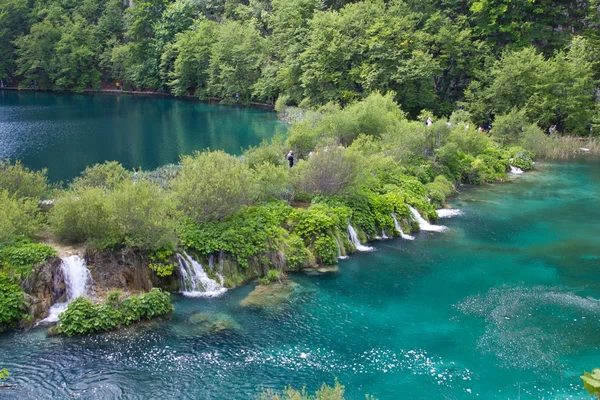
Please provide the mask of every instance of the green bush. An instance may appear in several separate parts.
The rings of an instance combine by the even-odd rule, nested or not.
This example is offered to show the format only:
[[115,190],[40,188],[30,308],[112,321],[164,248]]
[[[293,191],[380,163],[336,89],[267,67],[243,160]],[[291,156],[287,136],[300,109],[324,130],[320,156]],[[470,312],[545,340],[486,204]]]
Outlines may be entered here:
[[292,211],[291,207],[284,202],[279,201],[267,203],[261,206],[245,208],[221,222],[199,222],[189,221],[182,225],[179,230],[180,243],[183,247],[193,249],[201,255],[207,255],[223,250],[228,252],[234,256],[242,267],[248,267],[249,259],[264,253],[270,249],[275,249],[275,241],[281,234],[282,225]]
[[13,164],[8,161],[4,161],[0,160],[0,191],[4,190],[8,191],[9,195],[19,198],[42,199],[48,195],[49,187],[47,180],[47,174],[46,170],[36,171],[31,170],[25,167],[18,161]]
[[47,244],[39,243],[34,243],[29,240],[22,240],[9,246],[0,246],[0,269],[13,275],[20,278],[26,278],[32,275],[34,266],[44,262],[49,258],[58,256],[56,250]]
[[0,330],[9,327],[13,327],[23,317],[24,297],[24,292],[14,279],[5,273],[0,272]]
[[81,297],[74,300],[69,304],[66,310],[59,315],[58,332],[70,336],[81,335],[112,330],[145,319],[150,319],[154,317],[167,314],[173,310],[169,294],[154,287],[149,293],[141,294],[137,296],[131,296],[119,302],[119,293],[110,293],[110,297],[105,304],[95,304],[88,299]]
[[279,282],[286,277],[281,273],[281,271],[273,269],[270,269],[267,274],[267,275],[260,279],[260,283],[263,285],[267,285],[274,282]]
[[255,179],[251,169],[236,158],[221,151],[207,152],[197,153],[193,156],[184,156],[181,161],[183,166],[181,173],[173,183],[174,193],[179,208],[189,217],[196,221],[219,220],[231,215],[250,203],[256,196]]
[[55,202],[54,206],[50,212],[48,220],[50,226],[55,235],[60,239],[76,243],[91,240],[99,242],[104,240],[104,244],[98,244],[102,247],[110,246],[115,240],[116,233],[112,231],[114,227],[111,222],[111,211],[108,197],[104,189],[95,187],[78,187],[73,190],[63,193]]
[[287,152],[284,143],[284,137],[280,135],[276,135],[270,140],[272,141],[263,140],[259,146],[251,147],[244,152],[244,159],[250,168],[257,169],[261,164],[268,163],[277,166],[282,166],[287,164],[286,156]]
[[520,147],[512,147],[508,149],[511,165],[518,167],[524,171],[529,170],[533,167],[533,153]]
[[344,148],[335,146],[331,147],[327,147],[318,151],[311,157],[305,161],[301,161],[295,169],[294,167],[295,177],[294,182],[295,192],[311,196],[320,195],[330,196],[343,193],[345,191],[355,183],[359,170],[357,160]]
[[36,234],[42,225],[36,200],[27,198],[18,198],[10,194],[8,190],[4,189],[0,189],[0,245],[12,242],[22,236],[31,236]]
[[170,260],[173,255],[173,251],[169,248],[160,248],[150,253],[149,257],[151,262],[148,267],[155,272],[159,277],[164,277],[172,275],[173,270],[177,265]]
[[[282,392],[267,390],[256,397],[256,400],[344,400],[345,387],[339,383],[336,378],[333,388],[323,383],[320,389],[316,391],[314,395],[308,393],[304,387],[300,392],[292,387],[288,387]],[[371,398],[367,396],[367,400]]]
[[75,178],[72,186],[79,187],[97,187],[109,189],[113,189],[125,181],[131,181],[132,175],[119,163],[115,161],[109,161],[101,164],[96,164],[90,167],[88,167],[82,172],[80,177]]
[[112,230],[116,236],[114,239],[117,246],[150,250],[173,246],[175,239],[175,232],[173,215],[174,207],[166,192],[155,185],[145,181],[141,181],[136,184],[125,183],[120,186],[108,196]]
[[174,208],[166,192],[150,182],[141,181],[136,184],[125,182],[117,186],[112,190],[88,186],[79,186],[67,192],[57,200],[49,216],[49,224],[58,238],[73,242],[89,242],[101,248],[111,248],[130,247],[150,250],[165,247],[172,247],[175,239],[174,221],[173,216]]

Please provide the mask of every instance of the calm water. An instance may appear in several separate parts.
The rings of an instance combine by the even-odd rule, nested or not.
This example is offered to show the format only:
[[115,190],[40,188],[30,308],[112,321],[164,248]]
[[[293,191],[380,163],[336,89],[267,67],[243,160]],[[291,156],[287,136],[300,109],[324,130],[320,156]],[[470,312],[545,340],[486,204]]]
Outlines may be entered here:
[[141,167],[146,170],[153,169],[165,164],[177,162],[180,154],[191,154],[194,150],[221,149],[232,154],[240,154],[242,148],[259,144],[263,138],[270,138],[277,132],[285,132],[285,125],[278,121],[275,113],[255,108],[232,107],[168,98],[105,94],[83,95],[0,91],[0,158],[21,159],[25,165],[35,169],[48,168],[49,177],[53,182],[71,180],[87,166],[109,160],[117,160],[127,168]]
[[[234,289],[218,299],[176,299],[174,320],[128,333],[116,333],[76,339],[46,338],[42,330],[0,336],[0,365],[9,369],[15,389],[2,389],[2,399],[84,398],[89,399],[250,399],[261,387],[280,388],[288,384],[316,389],[322,382],[332,383],[336,376],[347,387],[348,399],[363,399],[366,392],[380,399],[518,399],[590,398],[581,390],[579,374],[600,365],[600,208],[600,163],[590,162],[538,165],[538,171],[519,177],[518,182],[466,190],[452,201],[465,214],[443,222],[452,229],[444,233],[419,234],[414,242],[399,239],[377,242],[373,253],[362,253],[340,263],[340,273],[324,276],[293,275],[302,288],[291,306],[264,312],[243,309],[238,304],[253,287]],[[186,321],[197,312],[226,313],[240,325],[240,331],[223,334],[202,334]]]

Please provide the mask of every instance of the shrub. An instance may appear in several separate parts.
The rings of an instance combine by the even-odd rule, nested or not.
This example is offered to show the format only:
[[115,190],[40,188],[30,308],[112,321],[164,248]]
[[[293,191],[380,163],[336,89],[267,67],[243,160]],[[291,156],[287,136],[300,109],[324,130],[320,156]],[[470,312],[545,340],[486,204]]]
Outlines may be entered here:
[[281,282],[285,277],[285,275],[281,273],[281,271],[273,269],[270,269],[267,274],[267,275],[260,279],[260,283],[263,285],[267,285],[274,282]]
[[96,243],[102,247],[110,246],[115,240],[114,227],[111,223],[111,211],[108,197],[104,189],[96,187],[78,187],[73,190],[66,192],[56,200],[54,206],[50,212],[48,220],[52,230],[59,239],[77,243],[91,240],[104,243]]
[[4,273],[0,272],[0,330],[7,327],[12,327],[23,317],[24,293],[20,286],[15,281],[13,278]]
[[88,167],[82,172],[80,177],[75,178],[72,186],[81,187],[97,187],[109,189],[113,189],[122,183],[131,179],[131,175],[121,164],[116,161],[109,161],[101,164],[96,164],[91,167]]
[[134,185],[129,183],[122,184],[108,196],[111,223],[116,245],[149,250],[173,246],[175,239],[175,230],[172,216],[174,208],[166,193],[158,187],[146,181],[141,181]]
[[250,148],[244,152],[244,159],[250,168],[257,169],[261,165],[265,163],[281,166],[286,164],[285,156],[287,152],[284,143],[284,139],[282,135],[277,135],[272,138],[270,142],[263,140],[259,146]]
[[4,243],[9,243],[15,240],[19,237],[35,235],[41,226],[41,222],[38,209],[37,200],[26,198],[18,198],[10,194],[8,190],[4,189],[0,189],[0,245]]
[[4,161],[0,160],[0,191],[3,189],[8,191],[9,195],[19,198],[23,198],[40,199],[45,198],[49,191],[49,186],[47,180],[47,174],[46,170],[36,171],[31,170],[25,167],[18,161],[13,164],[8,161]]
[[323,383],[320,389],[316,391],[314,395],[309,394],[304,387],[301,391],[288,387],[282,392],[267,390],[256,397],[257,400],[344,400],[345,388],[336,379],[333,387],[327,385]]
[[271,249],[275,249],[275,242],[277,238],[282,236],[281,227],[292,211],[291,207],[284,202],[272,202],[259,206],[246,208],[220,222],[199,222],[189,221],[183,224],[179,230],[180,244],[186,248],[191,248],[200,254],[207,255],[223,250],[231,253],[242,267],[248,267],[248,260]]
[[172,250],[168,248],[162,248],[151,252],[149,257],[151,262],[148,267],[155,272],[159,277],[164,277],[172,275],[173,269],[176,265],[170,260],[173,254]]
[[74,242],[83,242],[88,241],[101,248],[133,247],[143,249],[152,249],[172,246],[175,236],[173,217],[174,208],[165,191],[147,181],[141,181],[137,184],[125,182],[110,190],[88,186],[77,186],[57,200],[49,216],[49,222],[52,229],[59,238]]
[[249,204],[255,196],[256,191],[254,181],[254,175],[248,166],[237,159],[221,151],[207,152],[197,153],[193,156],[182,157],[183,170],[173,184],[178,207],[185,212],[187,216],[197,221],[220,220],[236,212],[245,205]]
[[111,330],[145,319],[150,319],[157,316],[167,314],[173,310],[169,294],[155,288],[148,293],[132,296],[119,301],[120,296],[119,292],[111,292],[105,304],[95,304],[88,299],[81,297],[74,300],[69,304],[66,310],[59,315],[58,332],[68,336],[81,335]]
[[296,169],[295,184],[296,191],[314,196],[315,195],[323,195],[330,196],[342,193],[352,185],[354,184],[358,173],[358,166],[355,159],[349,155],[346,149],[338,147],[324,149],[319,151],[307,160],[300,163]]
[[511,147],[508,151],[510,158],[511,165],[515,166],[525,171],[531,169],[533,165],[533,153],[520,147]]
[[56,250],[47,244],[38,243],[34,243],[28,240],[17,242],[10,246],[6,246],[0,247],[0,267],[15,276],[21,278],[26,278],[32,275],[34,265],[43,263],[49,258],[58,256]]
[[271,198],[280,199],[288,198],[291,192],[289,185],[289,175],[288,168],[284,166],[279,166],[265,162],[256,166],[255,174],[256,180],[256,187],[257,193],[256,198],[260,200],[267,200]]

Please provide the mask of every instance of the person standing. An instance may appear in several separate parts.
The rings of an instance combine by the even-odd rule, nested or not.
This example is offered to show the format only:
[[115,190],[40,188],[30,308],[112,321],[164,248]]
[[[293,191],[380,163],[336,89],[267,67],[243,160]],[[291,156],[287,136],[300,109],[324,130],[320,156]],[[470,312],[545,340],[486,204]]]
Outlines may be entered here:
[[287,155],[287,159],[289,163],[289,167],[292,168],[294,164],[294,155],[293,151],[290,150],[288,154]]
[[139,180],[139,168],[136,168],[134,173],[133,176],[133,184],[135,185]]

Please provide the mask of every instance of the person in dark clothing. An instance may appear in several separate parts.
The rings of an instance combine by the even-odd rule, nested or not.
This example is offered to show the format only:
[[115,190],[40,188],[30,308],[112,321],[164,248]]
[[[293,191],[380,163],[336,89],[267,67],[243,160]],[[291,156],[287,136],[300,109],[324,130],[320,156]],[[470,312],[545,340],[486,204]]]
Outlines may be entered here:
[[290,168],[293,167],[294,163],[294,155],[293,151],[290,151],[287,155],[287,159],[289,163],[289,166]]

